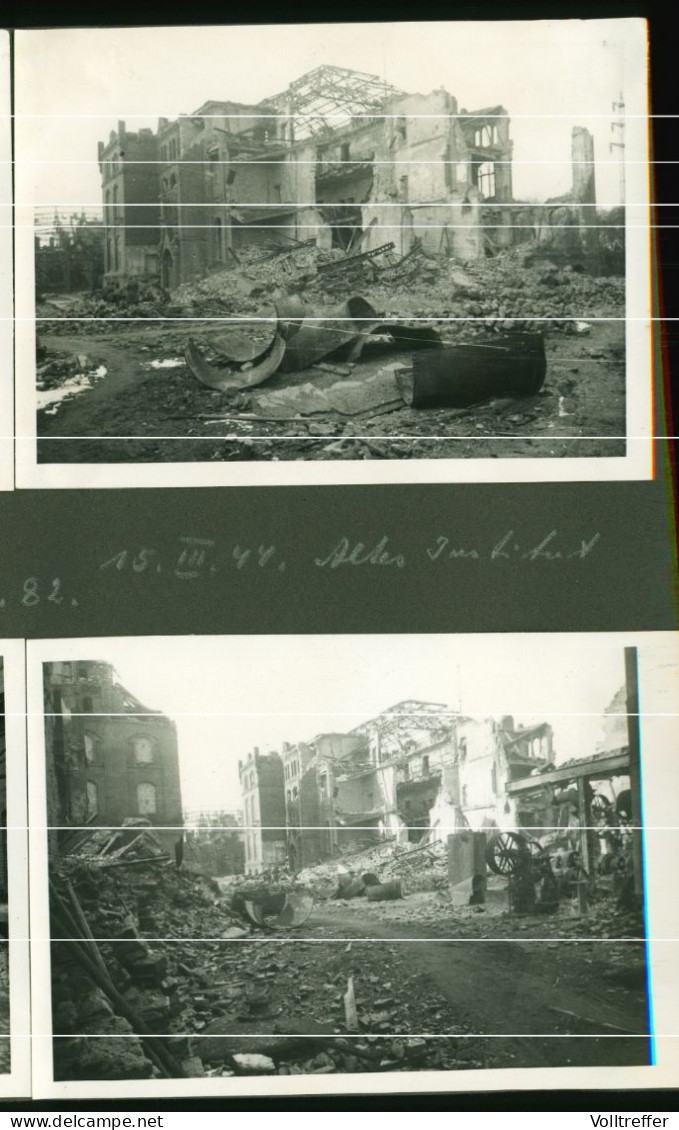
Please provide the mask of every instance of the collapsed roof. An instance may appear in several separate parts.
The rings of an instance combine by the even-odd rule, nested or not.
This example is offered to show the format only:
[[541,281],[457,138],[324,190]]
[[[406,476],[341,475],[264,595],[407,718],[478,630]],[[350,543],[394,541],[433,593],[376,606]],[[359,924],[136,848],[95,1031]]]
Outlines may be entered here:
[[266,104],[290,115],[296,140],[321,136],[349,126],[355,117],[381,112],[387,99],[406,93],[374,75],[329,65],[322,65],[295,80],[283,93],[266,99]]

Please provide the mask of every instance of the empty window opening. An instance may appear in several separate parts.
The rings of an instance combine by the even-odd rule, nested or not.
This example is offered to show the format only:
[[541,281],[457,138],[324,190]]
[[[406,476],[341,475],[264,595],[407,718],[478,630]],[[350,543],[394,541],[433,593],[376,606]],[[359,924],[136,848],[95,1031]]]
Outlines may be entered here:
[[87,819],[89,820],[95,817],[99,813],[98,788],[95,782],[87,781],[86,788]]
[[484,199],[489,199],[495,197],[495,171],[493,163],[484,163],[478,165],[477,176],[477,185],[481,194]]
[[153,746],[150,738],[143,737],[134,740],[133,744],[135,761],[140,764],[147,764],[153,762]]
[[156,789],[154,785],[149,783],[142,783],[137,786],[137,806],[139,815],[154,815],[157,810],[157,804]]
[[475,130],[474,137],[474,145],[479,148],[488,148],[499,144],[499,133],[496,125],[487,124]]

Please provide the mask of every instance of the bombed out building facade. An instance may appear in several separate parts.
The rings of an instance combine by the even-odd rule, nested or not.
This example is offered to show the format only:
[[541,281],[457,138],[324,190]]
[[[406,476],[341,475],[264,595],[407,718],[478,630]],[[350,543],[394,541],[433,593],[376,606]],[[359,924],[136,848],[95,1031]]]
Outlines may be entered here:
[[508,111],[500,105],[469,111],[444,89],[425,94],[407,94],[374,76],[323,65],[293,83],[285,92],[256,105],[211,100],[174,122],[161,117],[157,128],[129,132],[123,120],[99,148],[105,240],[105,281],[114,284],[132,278],[159,283],[168,291],[188,281],[238,264],[238,249],[312,240],[319,248],[366,253],[391,243],[397,256],[409,255],[416,243],[430,254],[445,253],[471,262],[531,238],[538,242],[557,225],[572,233],[573,224],[564,225],[563,210],[576,209],[576,238],[583,243],[577,224],[587,227],[595,198],[592,137],[586,129],[573,130],[573,188],[568,195],[544,207],[513,209],[512,144]]
[[118,682],[114,668],[108,663],[91,661],[51,662],[44,665],[45,716],[49,822],[53,828],[89,825],[115,828],[130,820],[143,820],[158,828],[181,827],[183,822],[176,727],[163,713],[149,709]]

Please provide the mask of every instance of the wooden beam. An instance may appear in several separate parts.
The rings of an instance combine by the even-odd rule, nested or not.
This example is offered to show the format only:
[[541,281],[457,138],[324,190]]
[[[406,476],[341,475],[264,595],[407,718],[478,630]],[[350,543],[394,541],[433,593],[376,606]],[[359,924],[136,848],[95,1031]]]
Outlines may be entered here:
[[588,779],[599,779],[618,774],[630,773],[630,754],[626,751],[619,751],[607,757],[598,758],[594,760],[590,758],[584,759],[580,766],[576,763],[556,768],[551,771],[520,779],[507,785],[506,790],[508,794],[513,795],[539,790],[543,785],[557,784],[572,781],[577,781],[580,777]]

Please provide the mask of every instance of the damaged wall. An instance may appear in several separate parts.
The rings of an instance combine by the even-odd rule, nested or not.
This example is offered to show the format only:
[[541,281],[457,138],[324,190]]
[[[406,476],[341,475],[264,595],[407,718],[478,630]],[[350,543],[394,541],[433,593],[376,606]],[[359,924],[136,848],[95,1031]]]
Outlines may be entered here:
[[399,821],[399,838],[405,841],[417,842],[429,831],[431,840],[444,840],[449,831],[455,828],[460,821],[459,810],[459,789],[454,731],[451,725],[445,738],[433,744],[428,744],[412,752],[396,764],[396,799]]
[[467,718],[459,720],[457,732],[458,767],[460,786],[460,803],[470,828],[479,829],[495,826],[513,827],[513,818],[510,803],[505,795],[504,786],[508,775],[496,726],[492,719],[480,719]]
[[145,707],[116,682],[114,669],[107,663],[79,661],[70,663],[53,663],[44,665],[45,688],[54,716],[46,730],[48,757],[54,776],[51,805],[59,817],[56,824],[80,824],[90,821],[100,825],[120,825],[126,818],[143,817],[158,826],[182,826],[182,811],[176,726],[166,716]]
[[605,711],[602,724],[603,732],[603,738],[597,743],[596,752],[606,752],[627,747],[629,743],[627,705],[627,691],[624,684],[612,699]]
[[239,773],[243,798],[243,817],[245,852],[245,874],[256,874],[274,867],[284,866],[286,862],[286,818],[283,761],[278,753],[261,754],[256,746],[244,762],[239,760]]
[[108,143],[99,143],[98,158],[102,179],[102,193],[104,228],[105,281],[114,282],[126,277],[156,278],[158,271],[159,219],[158,137],[149,129],[142,129],[136,133],[127,131],[125,121],[119,121],[117,131],[111,131]]

